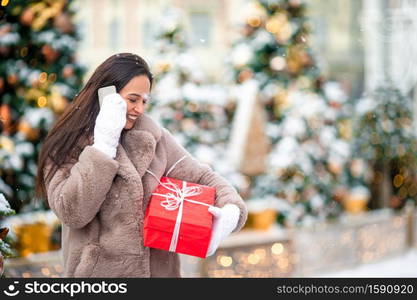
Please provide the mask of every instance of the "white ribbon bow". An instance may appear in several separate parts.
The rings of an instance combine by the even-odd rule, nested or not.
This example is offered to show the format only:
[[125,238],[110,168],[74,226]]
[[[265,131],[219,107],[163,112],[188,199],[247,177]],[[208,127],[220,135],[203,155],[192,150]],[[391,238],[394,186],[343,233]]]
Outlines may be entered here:
[[184,200],[187,201],[199,204],[205,204],[200,202],[189,199],[186,198],[199,195],[203,192],[202,191],[201,187],[195,186],[186,187],[186,182],[184,182],[182,189],[175,184],[169,181],[168,183],[163,183],[158,180],[160,184],[166,189],[174,193],[160,194],[156,193],[152,193],[152,195],[158,195],[166,199],[160,203],[165,209],[170,211],[175,210],[181,205]]

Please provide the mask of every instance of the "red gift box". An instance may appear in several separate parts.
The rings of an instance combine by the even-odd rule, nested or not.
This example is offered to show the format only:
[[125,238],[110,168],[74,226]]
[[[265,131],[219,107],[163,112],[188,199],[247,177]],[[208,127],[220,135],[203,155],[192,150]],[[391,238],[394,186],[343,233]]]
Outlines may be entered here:
[[168,177],[162,177],[158,186],[152,194],[145,216],[144,225],[144,246],[205,258],[211,237],[213,217],[208,208],[214,204],[215,194],[215,188],[210,187],[175,179]]

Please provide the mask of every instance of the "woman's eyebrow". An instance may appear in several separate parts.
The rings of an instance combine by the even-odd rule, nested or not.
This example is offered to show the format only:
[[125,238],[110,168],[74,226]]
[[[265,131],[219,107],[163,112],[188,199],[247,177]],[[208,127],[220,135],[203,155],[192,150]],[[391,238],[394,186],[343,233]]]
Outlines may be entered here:
[[142,97],[142,95],[135,93],[130,93],[127,95],[131,96]]

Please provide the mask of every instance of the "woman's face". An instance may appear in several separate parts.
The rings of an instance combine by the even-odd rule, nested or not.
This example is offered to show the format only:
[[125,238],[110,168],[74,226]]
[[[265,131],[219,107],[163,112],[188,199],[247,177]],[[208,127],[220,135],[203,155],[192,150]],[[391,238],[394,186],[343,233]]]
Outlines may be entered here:
[[124,129],[130,130],[134,125],[138,117],[144,113],[146,104],[149,100],[150,86],[150,81],[146,75],[140,75],[133,78],[121,89],[119,93],[126,102],[127,104],[127,108],[126,123]]

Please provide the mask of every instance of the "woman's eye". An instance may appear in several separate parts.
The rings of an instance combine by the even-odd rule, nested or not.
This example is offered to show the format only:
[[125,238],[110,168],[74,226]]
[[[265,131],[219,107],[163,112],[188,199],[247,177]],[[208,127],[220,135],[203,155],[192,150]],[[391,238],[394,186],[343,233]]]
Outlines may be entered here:
[[147,104],[148,103],[148,99],[144,98],[140,98],[136,99],[128,99],[130,103],[135,104],[141,101],[143,104]]

